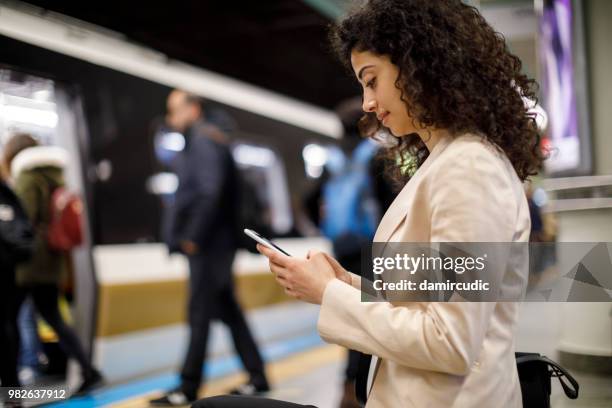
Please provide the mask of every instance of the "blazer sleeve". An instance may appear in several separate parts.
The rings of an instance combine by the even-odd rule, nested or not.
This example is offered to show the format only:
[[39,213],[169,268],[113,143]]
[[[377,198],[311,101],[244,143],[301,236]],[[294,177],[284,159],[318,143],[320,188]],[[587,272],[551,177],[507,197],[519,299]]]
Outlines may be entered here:
[[[467,302],[407,304],[395,306],[387,302],[361,303],[361,293],[357,289],[335,279],[327,287],[324,294],[318,324],[319,333],[324,340],[386,359],[408,367],[459,375],[466,375],[478,357],[495,307],[495,302]],[[431,184],[427,194],[431,223],[431,242],[511,242],[517,215],[517,207],[511,180],[500,159],[484,147],[475,147],[469,149],[456,149],[452,160],[441,163],[427,175]]]

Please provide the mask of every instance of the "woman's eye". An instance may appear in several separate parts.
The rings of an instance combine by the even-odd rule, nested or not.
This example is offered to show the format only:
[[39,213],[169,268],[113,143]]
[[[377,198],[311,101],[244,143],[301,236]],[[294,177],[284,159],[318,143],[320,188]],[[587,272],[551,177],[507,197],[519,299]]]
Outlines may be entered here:
[[376,84],[376,78],[373,78],[366,83],[366,87],[374,88],[374,87]]

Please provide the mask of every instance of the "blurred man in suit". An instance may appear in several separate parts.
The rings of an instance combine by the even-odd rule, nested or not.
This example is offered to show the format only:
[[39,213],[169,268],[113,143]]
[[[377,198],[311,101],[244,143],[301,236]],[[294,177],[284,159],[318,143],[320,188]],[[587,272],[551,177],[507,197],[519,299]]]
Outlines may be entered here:
[[181,383],[178,388],[157,399],[150,401],[153,406],[173,406],[184,405],[195,400],[202,378],[210,323],[213,318],[219,318],[229,327],[236,350],[250,376],[249,382],[233,390],[232,394],[253,395],[267,391],[269,387],[265,374],[263,361],[239,305],[235,299],[232,276],[232,266],[236,250],[237,193],[234,189],[237,173],[226,136],[216,127],[206,122],[201,98],[179,90],[173,90],[167,100],[167,124],[174,130],[183,134],[185,138],[185,146],[170,165],[180,180],[173,205],[169,209],[164,233],[166,242],[171,252],[181,252],[187,256],[190,268],[188,317],[190,330],[189,346],[181,372]]

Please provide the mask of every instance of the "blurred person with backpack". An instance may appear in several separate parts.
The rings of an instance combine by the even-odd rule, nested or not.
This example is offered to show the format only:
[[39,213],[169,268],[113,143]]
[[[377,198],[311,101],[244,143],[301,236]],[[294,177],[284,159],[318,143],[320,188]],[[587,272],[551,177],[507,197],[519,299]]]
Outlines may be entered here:
[[0,386],[5,387],[16,387],[20,386],[17,373],[19,342],[19,334],[17,325],[18,305],[18,300],[16,292],[15,269],[17,263],[29,259],[32,253],[34,241],[32,228],[25,212],[16,195],[6,182],[6,170],[0,167]]
[[240,198],[238,189],[239,179],[228,141],[224,133],[205,118],[202,98],[174,89],[167,99],[167,124],[173,131],[180,132],[185,138],[185,146],[168,165],[180,180],[172,203],[165,211],[164,239],[170,251],[183,253],[187,256],[189,264],[189,289],[188,320],[190,331],[189,343],[180,376],[180,385],[159,398],[149,401],[152,406],[180,406],[196,400],[202,377],[210,324],[213,319],[219,319],[229,327],[238,354],[249,374],[249,382],[231,391],[235,395],[253,395],[268,391],[269,385],[265,374],[263,361],[240,306],[235,298],[232,273],[233,262],[239,239],[238,235]]
[[3,158],[6,168],[10,169],[16,193],[22,203],[34,229],[34,246],[32,258],[17,265],[16,282],[19,289],[19,307],[27,295],[31,298],[39,314],[57,334],[60,346],[68,356],[76,359],[80,367],[83,380],[76,393],[83,394],[102,384],[102,376],[91,364],[74,330],[64,320],[58,307],[59,287],[67,271],[68,251],[79,242],[80,229],[74,226],[80,222],[77,212],[81,210],[74,198],[65,190],[63,172],[67,162],[67,152],[59,147],[51,146],[42,146],[31,136],[24,133],[14,135],[6,144]]

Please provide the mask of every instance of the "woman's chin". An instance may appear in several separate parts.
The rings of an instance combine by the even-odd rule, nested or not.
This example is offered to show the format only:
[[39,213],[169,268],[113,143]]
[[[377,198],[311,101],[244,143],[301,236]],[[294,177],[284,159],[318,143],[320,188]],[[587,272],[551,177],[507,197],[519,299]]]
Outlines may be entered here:
[[[408,135],[414,133],[414,128],[410,126],[404,126],[396,124],[391,123],[387,123],[388,126],[386,126],[390,133],[394,136],[400,138]],[[386,121],[389,122],[391,121]]]
[[403,135],[404,134],[397,130],[399,129],[397,129],[392,127],[389,127],[387,128],[392,135],[396,137],[402,137]]
[[393,128],[389,128],[390,133],[394,136],[398,138],[401,138],[409,135],[412,133],[399,129]]
[[392,131],[391,132],[392,135],[398,138],[420,138],[419,134],[417,133],[413,130],[410,130],[406,131],[398,132],[397,134]]

